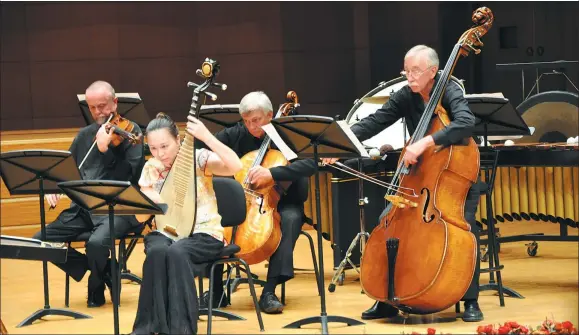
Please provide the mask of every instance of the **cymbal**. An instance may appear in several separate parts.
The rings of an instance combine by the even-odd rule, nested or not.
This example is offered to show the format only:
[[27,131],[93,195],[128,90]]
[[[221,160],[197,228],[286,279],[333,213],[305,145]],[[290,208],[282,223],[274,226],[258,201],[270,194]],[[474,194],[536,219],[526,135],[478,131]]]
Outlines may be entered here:
[[382,105],[388,101],[390,97],[388,96],[372,96],[374,97],[370,97],[362,98],[361,101],[367,103],[374,104],[378,104]]

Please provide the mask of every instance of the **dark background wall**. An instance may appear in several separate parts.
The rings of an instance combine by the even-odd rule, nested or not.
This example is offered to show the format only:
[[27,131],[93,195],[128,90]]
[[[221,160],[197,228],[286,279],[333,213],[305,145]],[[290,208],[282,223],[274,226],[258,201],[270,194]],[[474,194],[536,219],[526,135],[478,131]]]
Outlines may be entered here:
[[[185,120],[192,93],[186,86],[187,81],[200,79],[193,74],[206,56],[221,62],[221,73],[218,80],[230,86],[226,92],[219,92],[219,103],[238,103],[242,96],[251,90],[264,90],[276,106],[282,103],[287,90],[296,90],[303,108],[300,113],[346,117],[353,101],[384,81],[398,77],[406,50],[416,44],[427,44],[437,49],[443,65],[460,35],[471,26],[471,14],[481,3],[465,2],[201,2],[87,3],[1,3],[0,8],[0,69],[1,73],[0,120],[2,130],[78,127],[85,125],[75,98],[93,81],[99,79],[109,81],[118,92],[139,92],[151,117],[163,110],[179,121]],[[482,53],[460,60],[454,74],[464,80],[468,93],[502,92],[516,105],[522,101],[520,72],[496,72],[495,63],[564,60],[578,60],[579,27],[576,18],[579,7],[576,2],[560,3],[504,3],[492,2],[488,4],[495,14],[495,25],[483,39]],[[545,82],[541,81],[541,89],[574,89],[560,76],[550,76]],[[543,46],[544,54],[527,54],[528,48],[536,49]],[[576,68],[567,73],[577,84],[579,77]],[[531,87],[534,73],[528,73],[526,89]]]

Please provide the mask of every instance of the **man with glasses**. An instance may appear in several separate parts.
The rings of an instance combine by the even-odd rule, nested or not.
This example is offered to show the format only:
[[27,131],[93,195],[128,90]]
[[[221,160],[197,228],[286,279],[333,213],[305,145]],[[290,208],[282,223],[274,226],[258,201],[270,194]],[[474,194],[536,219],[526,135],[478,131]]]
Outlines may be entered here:
[[[261,310],[269,314],[281,313],[284,307],[275,294],[276,286],[294,278],[293,257],[293,250],[304,223],[304,203],[307,199],[309,191],[309,178],[315,171],[316,166],[312,159],[299,159],[292,161],[289,165],[270,168],[268,169],[261,166],[253,167],[248,174],[248,179],[252,187],[259,188],[278,182],[288,181],[292,184],[281,197],[277,210],[280,215],[282,236],[279,246],[269,260],[269,264],[266,283],[263,289],[259,302]],[[249,93],[243,97],[239,105],[239,112],[243,121],[234,126],[216,133],[214,137],[235,151],[239,157],[260,148],[265,137],[265,132],[261,127],[270,123],[273,116],[273,110],[271,101],[264,92],[258,91]],[[225,307],[226,303],[220,291],[215,294],[214,306]],[[208,291],[201,296],[201,306],[207,306],[209,300]],[[220,282],[222,280],[220,276],[216,276],[219,282],[212,283],[217,290],[221,290],[223,286]]]
[[[373,114],[352,125],[351,129],[360,141],[367,140],[389,126],[404,116],[410,134],[414,133],[421,117],[431,97],[432,91],[439,78],[438,70],[439,66],[439,60],[436,51],[421,44],[410,49],[404,57],[404,70],[400,73],[408,79],[408,85],[393,93],[385,104]],[[425,137],[406,147],[405,155],[402,159],[405,165],[416,164],[418,158],[426,149],[435,145],[447,146],[458,143],[471,136],[474,128],[475,118],[469,108],[461,88],[454,81],[449,81],[442,99],[442,105],[449,114],[451,120],[450,124],[443,129],[431,135]],[[476,223],[475,216],[479,199],[479,190],[474,184],[469,191],[465,204],[465,218],[471,227],[471,232],[475,235],[477,242],[477,255],[475,272],[470,286],[463,298],[465,307],[462,319],[467,322],[475,322],[483,320],[483,315],[478,304],[480,267],[479,249],[480,243],[479,237],[480,229]],[[362,313],[362,319],[374,319],[394,317],[398,314],[398,310],[391,305],[381,302],[376,302],[371,308]],[[324,158],[324,163],[329,164],[333,163],[338,159],[332,158]],[[380,217],[386,215],[385,210]]]

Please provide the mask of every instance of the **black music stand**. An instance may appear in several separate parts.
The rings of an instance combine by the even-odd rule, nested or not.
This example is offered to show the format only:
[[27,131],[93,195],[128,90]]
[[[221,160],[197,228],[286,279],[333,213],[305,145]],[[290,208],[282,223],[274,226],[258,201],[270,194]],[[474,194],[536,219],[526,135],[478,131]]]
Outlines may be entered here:
[[[109,216],[111,259],[116,261],[116,255],[114,225],[115,210],[118,215],[150,214],[152,215],[165,213],[167,206],[163,204],[156,204],[128,181],[92,180],[77,180],[58,183],[63,192],[68,195],[71,200],[84,209],[95,214],[108,214]],[[113,298],[114,330],[115,335],[119,335],[119,317],[118,313],[119,295],[119,287],[118,266],[111,266]]]
[[223,105],[217,104],[219,105],[206,105],[202,106],[199,115],[199,119],[201,119],[209,130],[213,133],[216,133],[224,128],[228,128],[233,126],[242,120],[242,119],[239,113],[239,104],[233,104]]
[[[271,123],[284,143],[301,158],[313,158],[316,163],[322,157],[330,157],[351,158],[363,156],[368,156],[362,145],[351,132],[344,121],[340,121],[348,133],[332,118],[320,116],[290,116],[273,119]],[[321,306],[321,316],[308,317],[288,324],[283,328],[300,328],[304,325],[315,323],[322,323],[322,334],[328,334],[328,322],[340,322],[345,323],[349,326],[365,324],[357,320],[339,316],[328,316],[326,311],[325,290],[321,288],[320,292]],[[324,288],[324,271],[321,220],[320,189],[318,164],[315,164],[315,186],[316,220],[320,274],[318,278],[318,287]],[[276,137],[271,139],[279,148],[283,146]]]
[[[130,120],[138,124],[142,131],[144,132],[150,120],[151,120],[146,110],[143,102],[138,93],[116,93],[117,100],[117,111],[121,116]],[[87,103],[84,94],[77,94],[78,102],[83,117],[87,125],[94,123],[94,122]]]
[[[488,136],[502,136],[531,135],[530,130],[518,112],[513,108],[508,99],[497,97],[479,97],[473,98],[467,98],[471,110],[476,117],[474,135],[477,136],[483,136],[485,152],[480,155],[491,154],[492,158],[487,160],[481,159],[481,168],[484,168],[485,177],[488,187],[486,192],[487,226],[487,247],[490,254],[489,261],[489,268],[484,270],[489,273],[490,278],[488,284],[478,286],[480,291],[494,290],[498,291],[500,300],[500,305],[504,307],[504,300],[503,293],[515,298],[525,298],[514,290],[502,285],[501,270],[505,267],[500,264],[498,253],[498,244],[496,240],[495,219],[493,214],[492,201],[492,193],[494,186],[494,179],[497,166],[499,152],[487,147]],[[494,272],[496,272],[498,283],[494,281]]]
[[[56,184],[73,178],[80,179],[80,173],[70,152],[66,151],[46,150],[25,150],[21,151],[13,151],[2,153],[0,157],[0,174],[11,195],[38,194],[40,203],[41,233],[41,240],[46,241],[44,195],[49,194],[57,194],[62,193]],[[66,309],[51,308],[49,302],[48,274],[47,261],[43,260],[44,307],[38,310],[17,325],[17,328],[30,325],[35,321],[45,316],[52,315],[68,316],[77,319],[93,318],[91,316]]]

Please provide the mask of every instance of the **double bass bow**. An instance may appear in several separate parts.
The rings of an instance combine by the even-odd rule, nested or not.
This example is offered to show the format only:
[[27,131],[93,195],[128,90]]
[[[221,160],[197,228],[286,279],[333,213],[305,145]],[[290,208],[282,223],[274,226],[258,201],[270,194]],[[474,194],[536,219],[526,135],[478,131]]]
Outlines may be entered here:
[[[385,198],[390,201],[387,211],[368,239],[361,261],[360,281],[364,292],[373,299],[387,303],[406,313],[427,314],[441,311],[453,305],[462,298],[470,284],[475,270],[477,253],[477,243],[464,216],[464,205],[469,190],[478,177],[480,165],[478,147],[471,137],[466,145],[452,145],[441,149],[432,147],[424,151],[417,163],[406,168],[401,159]],[[455,46],[433,91],[415,132],[407,144],[411,144],[446,127],[451,122],[447,112],[442,106],[442,98],[455,66],[460,56],[467,56],[471,50],[478,54],[483,43],[479,39],[492,27],[493,15],[490,9],[483,7],[473,12],[472,19],[475,25],[464,33]],[[400,157],[404,156],[405,148]]]
[[[233,177],[243,186],[246,197],[246,220],[236,228],[234,234],[230,228],[226,230],[228,236],[235,235],[235,243],[241,250],[235,255],[250,264],[256,264],[268,259],[277,249],[281,240],[280,216],[277,210],[277,205],[285,189],[283,183],[267,185],[258,189],[252,188],[248,176],[250,171],[253,167],[260,166],[268,168],[288,165],[288,161],[279,150],[270,149],[271,140],[267,134],[259,149],[245,154],[241,159],[243,168]],[[286,102],[280,106],[275,118],[292,114],[299,105],[297,94],[293,91],[289,91],[286,96]],[[232,237],[228,237],[229,243]]]

